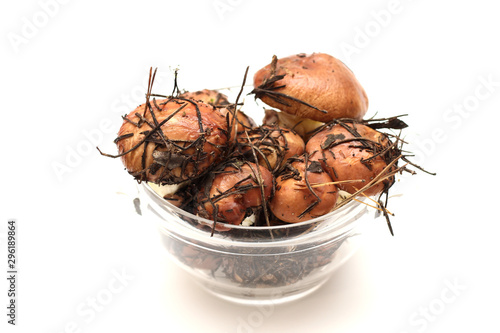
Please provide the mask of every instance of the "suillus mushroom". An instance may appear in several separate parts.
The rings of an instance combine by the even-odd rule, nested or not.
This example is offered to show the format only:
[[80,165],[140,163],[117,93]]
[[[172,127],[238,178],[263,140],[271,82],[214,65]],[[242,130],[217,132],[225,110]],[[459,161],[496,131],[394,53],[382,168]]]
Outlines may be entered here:
[[160,184],[178,184],[185,181],[195,179],[203,174],[211,167],[221,161],[227,147],[227,137],[228,131],[226,118],[221,110],[205,103],[189,99],[179,98],[169,98],[160,100],[153,100],[141,105],[126,116],[115,141],[117,145],[119,154],[111,157],[121,157],[123,163],[130,174],[140,181],[147,181]]
[[197,197],[196,213],[202,217],[216,221],[235,225],[239,225],[247,216],[257,213],[266,209],[266,203],[270,198],[272,194],[274,186],[273,176],[270,171],[263,167],[251,162],[238,160],[227,161],[211,174],[201,186],[201,189]]
[[314,53],[309,55],[299,54],[279,59],[275,58],[271,63],[255,73],[254,78],[254,94],[265,103],[284,112],[300,117],[326,123],[334,119],[343,118],[362,119],[368,108],[368,98],[363,88],[349,68],[344,63],[330,55],[323,53]]
[[[320,162],[325,170],[329,173],[334,181],[341,181],[339,188],[352,194],[358,191],[382,173],[388,174],[397,167],[386,169],[388,165],[400,156],[401,152],[391,141],[387,135],[355,121],[339,121],[326,125],[309,139],[306,145],[306,152],[311,155],[311,159]],[[364,195],[376,195],[388,189],[394,182],[394,176],[390,176],[364,191]]]
[[329,213],[335,206],[338,196],[338,190],[329,174],[323,170],[321,164],[317,161],[311,161],[306,153],[302,156],[289,160],[285,169],[276,180],[276,191],[270,203],[270,208],[274,215],[279,219],[286,222],[293,223],[305,221]]
[[277,125],[272,126],[268,125],[263,125],[247,131],[238,135],[238,152],[253,160],[255,155],[259,164],[266,167],[274,173],[279,171],[279,170],[289,158],[300,155],[304,152],[305,144],[302,138],[294,131],[288,128]]

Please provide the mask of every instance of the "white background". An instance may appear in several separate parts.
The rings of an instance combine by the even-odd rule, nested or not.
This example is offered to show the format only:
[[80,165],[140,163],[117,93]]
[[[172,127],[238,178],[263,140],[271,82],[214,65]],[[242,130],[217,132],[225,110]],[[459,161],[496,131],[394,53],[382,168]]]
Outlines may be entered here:
[[[498,262],[500,229],[495,197],[498,184],[500,81],[499,17],[491,1],[378,0],[374,1],[313,1],[214,0],[200,1],[83,1],[30,0],[3,2],[0,9],[1,35],[1,69],[0,253],[2,272],[6,272],[6,230],[8,218],[18,220],[18,314],[16,327],[7,324],[7,280],[0,278],[0,326],[11,332],[284,332],[499,332],[500,292]],[[164,256],[152,223],[135,214],[132,203],[134,183],[117,160],[101,157],[95,147],[114,153],[113,142],[123,115],[142,102],[149,67],[158,67],[160,74],[155,93],[171,93],[174,68],[179,68],[179,87],[190,90],[239,86],[246,66],[250,66],[250,75],[269,62],[273,53],[280,57],[302,52],[327,52],[342,60],[353,70],[371,99],[367,117],[406,114],[408,150],[416,153],[415,160],[438,176],[430,176],[420,172],[397,183],[391,194],[403,194],[390,200],[395,236],[391,237],[383,219],[375,220],[367,232],[365,245],[321,290],[295,303],[263,308],[230,304],[206,294]],[[92,299],[100,299],[94,309],[91,305]]]

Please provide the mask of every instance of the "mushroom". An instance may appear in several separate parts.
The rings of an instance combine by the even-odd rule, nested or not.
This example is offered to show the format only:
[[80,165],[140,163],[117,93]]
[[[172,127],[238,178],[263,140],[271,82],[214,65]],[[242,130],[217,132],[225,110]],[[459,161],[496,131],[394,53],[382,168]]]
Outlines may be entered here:
[[323,170],[320,162],[309,160],[308,155],[306,154],[296,158],[292,159],[283,173],[276,179],[276,191],[270,203],[270,208],[274,215],[279,219],[286,222],[293,223],[300,222],[329,213],[334,207],[338,197],[338,191],[336,186],[332,183],[332,179],[328,173]]
[[275,56],[270,64],[256,72],[254,76],[254,93],[256,98],[260,98],[266,104],[298,118],[296,122],[300,122],[303,118],[319,122],[326,123],[334,119],[349,118],[361,120],[368,109],[368,98],[364,90],[350,69],[339,60],[327,54],[321,53],[314,53],[310,55],[299,54],[279,59]]
[[159,184],[176,184],[202,176],[207,170],[221,161],[227,149],[227,143],[228,127],[226,118],[221,110],[210,105],[189,99],[179,98],[170,98],[159,100],[153,100],[141,105],[125,117],[115,142],[118,148],[119,154],[110,157],[121,157],[122,161],[129,173],[139,181],[147,181]]
[[[252,162],[235,160],[226,162],[211,174],[202,186],[197,198],[196,212],[199,216],[219,222],[224,222],[230,224],[237,225],[241,224],[246,217],[259,212],[265,210],[267,200],[269,200],[273,191],[274,185],[273,177],[269,170]],[[225,230],[215,227],[216,230]]]
[[293,129],[304,141],[307,141],[312,133],[318,128],[324,125],[324,123],[316,121],[310,119],[300,118],[290,114],[272,109],[265,109],[265,115],[262,122],[263,124],[268,125],[276,126],[277,125],[281,127]]
[[233,142],[237,133],[241,133],[248,129],[257,127],[255,121],[241,110],[237,110],[236,115],[236,120],[238,121],[233,122],[234,105],[230,103],[228,97],[216,90],[205,89],[200,91],[190,92],[185,92],[178,97],[196,100],[219,108],[223,115],[228,117],[227,120],[229,124],[227,128],[230,128],[230,137],[229,141]]
[[279,170],[289,158],[303,154],[305,148],[305,144],[302,138],[293,130],[277,125],[272,126],[268,125],[263,125],[256,128],[249,130],[238,135],[238,147],[239,153],[244,154],[248,158],[255,161],[254,154],[257,159],[259,164],[266,167],[274,173],[279,171]]
[[[389,139],[387,135],[355,121],[345,122],[339,122],[329,124],[312,136],[306,145],[306,152],[310,154],[312,159],[320,162],[325,170],[329,173],[333,180],[343,182],[337,186],[342,190],[352,194],[358,191],[383,172],[388,172],[396,170],[395,163],[389,170],[385,168],[400,156],[400,151]],[[364,191],[364,195],[376,195],[388,189],[394,182],[394,176],[390,176]]]

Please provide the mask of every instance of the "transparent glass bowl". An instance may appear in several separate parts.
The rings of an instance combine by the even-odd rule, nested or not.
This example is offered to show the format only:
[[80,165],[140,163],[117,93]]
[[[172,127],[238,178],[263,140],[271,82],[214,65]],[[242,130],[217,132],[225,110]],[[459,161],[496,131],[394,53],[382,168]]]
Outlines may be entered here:
[[201,218],[171,205],[145,183],[138,185],[143,216],[157,223],[163,245],[172,259],[186,271],[193,276],[195,281],[211,293],[226,300],[247,304],[282,303],[300,298],[316,290],[330,278],[333,272],[349,259],[358,247],[363,224],[375,217],[374,210],[364,204],[354,201],[329,214],[309,221],[281,226],[263,227],[248,227],[223,224],[230,231],[216,232],[211,237],[211,229],[206,225],[213,225],[212,221]]

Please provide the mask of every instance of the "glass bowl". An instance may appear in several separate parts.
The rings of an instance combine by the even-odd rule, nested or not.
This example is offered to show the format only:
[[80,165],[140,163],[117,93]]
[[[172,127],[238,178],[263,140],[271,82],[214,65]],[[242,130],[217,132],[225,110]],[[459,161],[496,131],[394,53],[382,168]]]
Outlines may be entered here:
[[239,226],[218,223],[230,230],[212,234],[210,226],[214,222],[189,213],[172,205],[155,192],[146,182],[138,185],[140,202],[143,216],[157,223],[163,245],[170,257],[210,293],[227,300],[245,304],[276,304],[298,299],[313,292],[326,282],[338,268],[352,256],[358,247],[363,224],[375,218],[374,209],[354,200],[330,214],[304,222],[271,227]]

